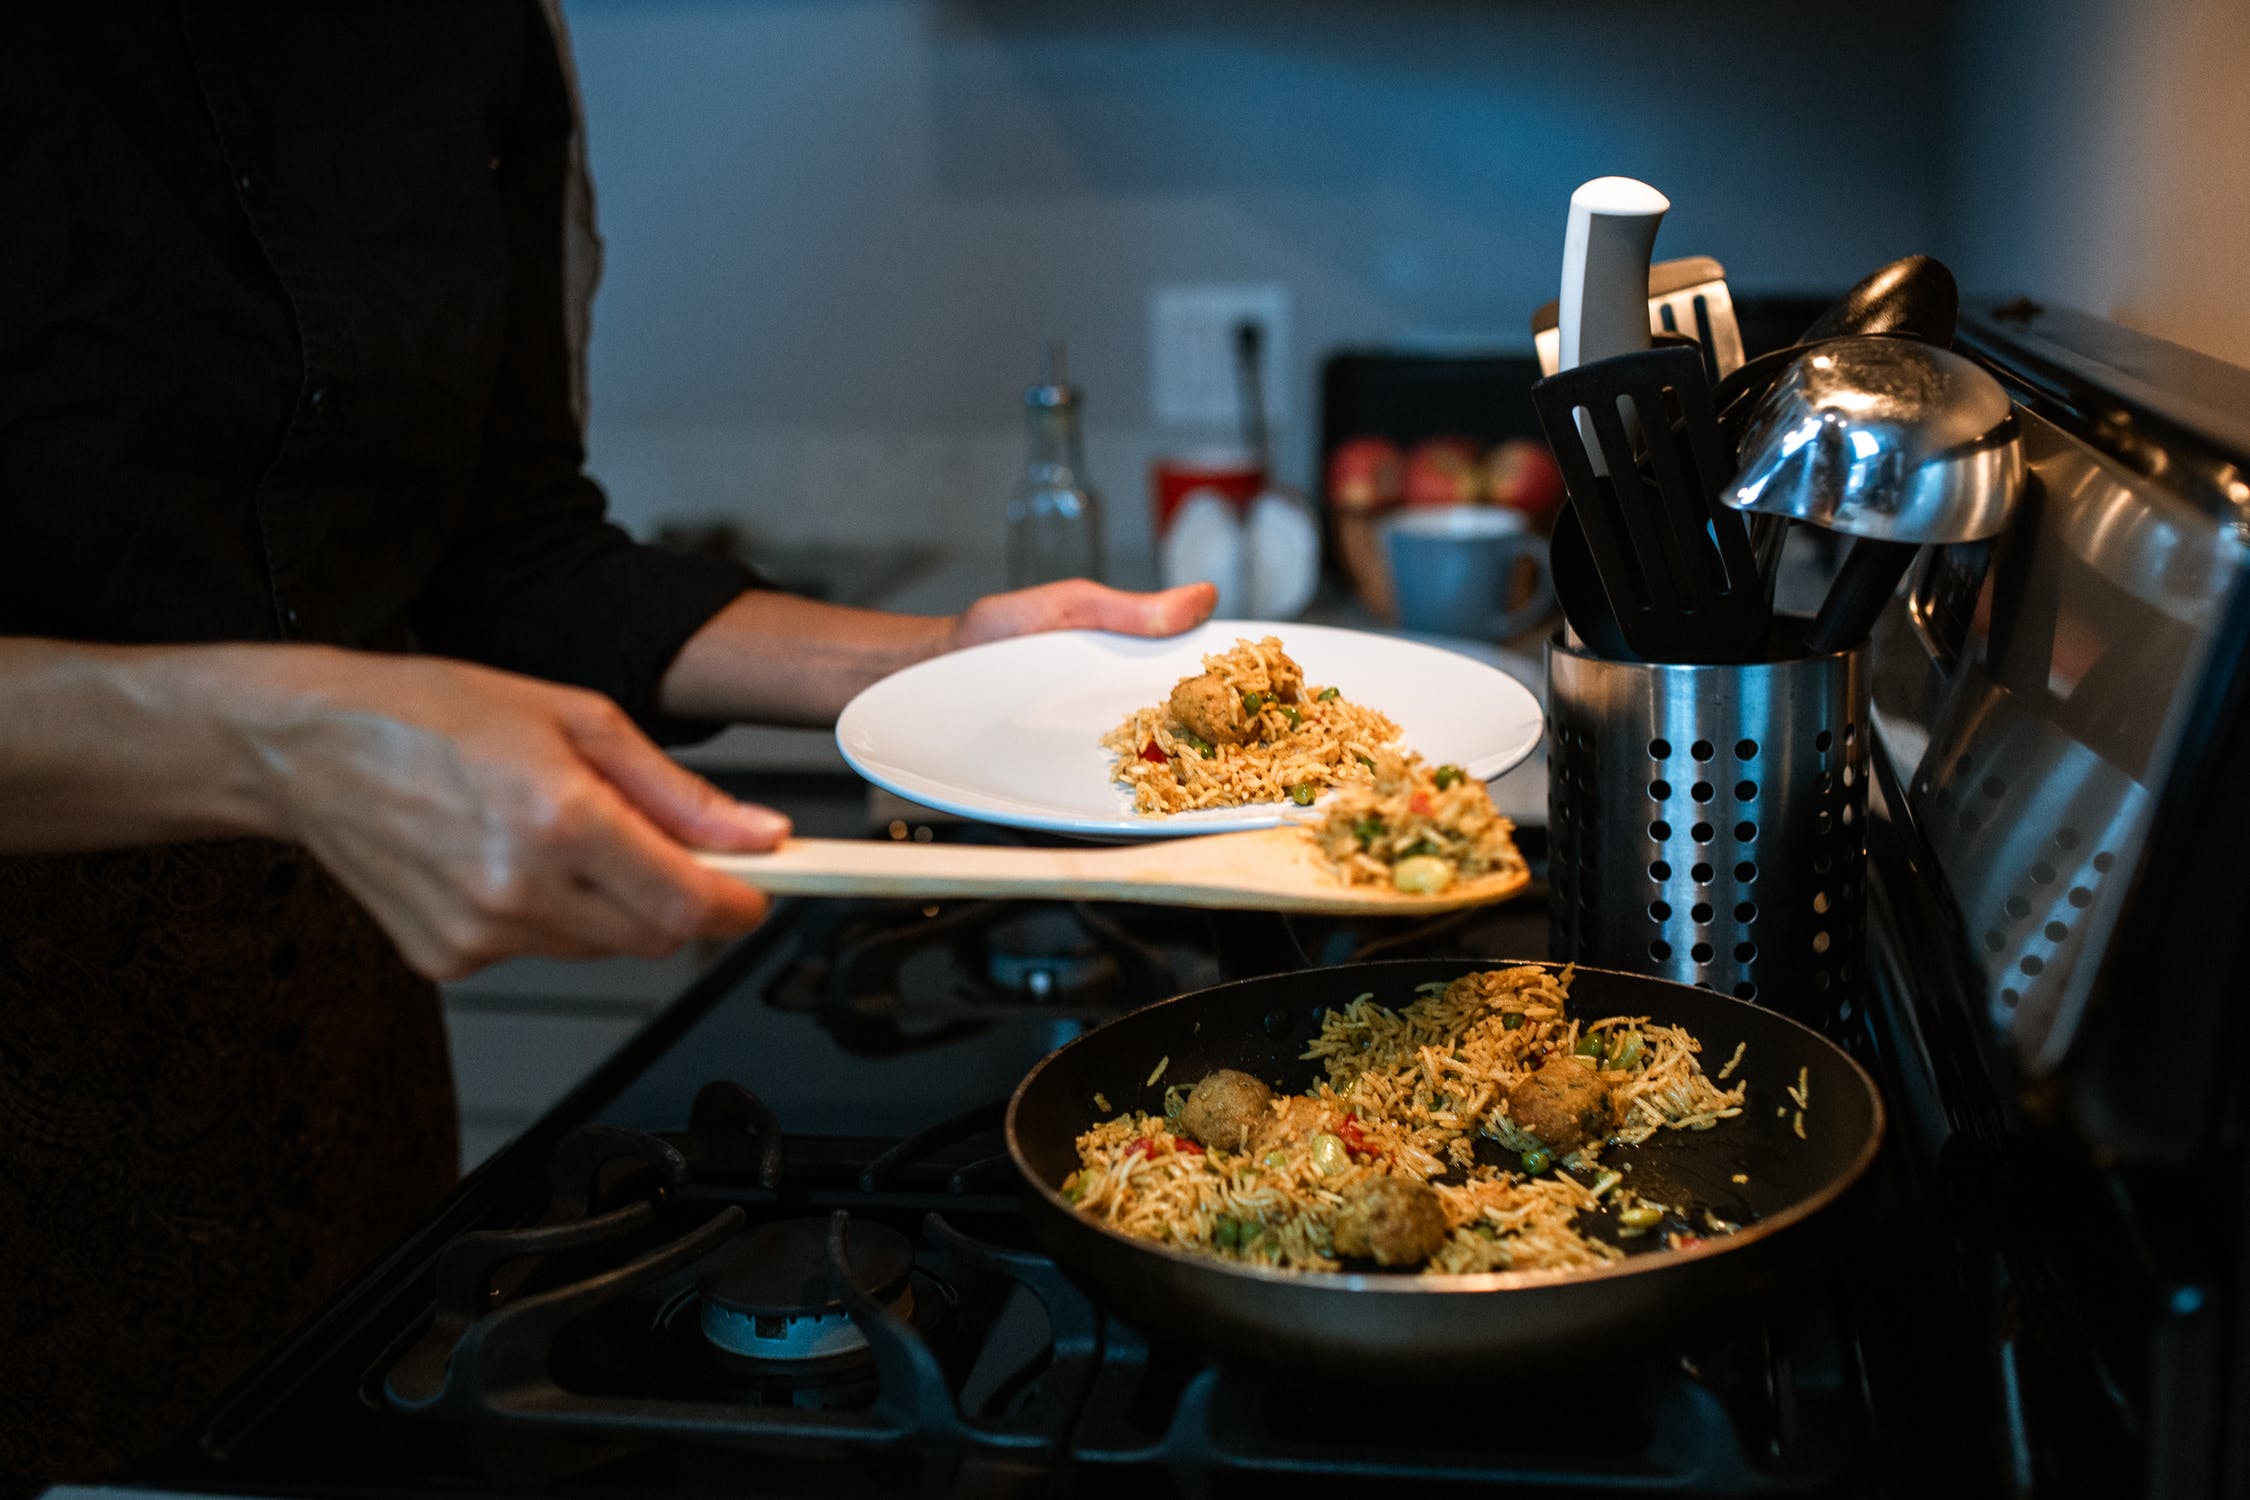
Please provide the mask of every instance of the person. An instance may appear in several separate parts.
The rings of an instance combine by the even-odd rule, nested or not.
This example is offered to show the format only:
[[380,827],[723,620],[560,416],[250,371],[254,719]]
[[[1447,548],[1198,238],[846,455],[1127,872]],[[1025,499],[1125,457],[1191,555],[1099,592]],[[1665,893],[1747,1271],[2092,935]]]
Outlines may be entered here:
[[456,1163],[451,1090],[433,983],[514,954],[654,954],[758,922],[765,900],[694,863],[689,850],[771,848],[787,819],[729,799],[658,749],[732,719],[819,724],[881,674],[951,648],[1064,625],[1171,633],[1209,613],[1208,589],[1131,596],[1079,580],[981,600],[955,618],[927,619],[836,608],[770,591],[735,562],[639,547],[604,519],[604,495],[583,470],[581,352],[593,244],[566,52],[538,0],[391,0],[361,7],[246,0],[40,0],[0,9],[0,773],[0,1495],[116,1471],[153,1451],[449,1189]]

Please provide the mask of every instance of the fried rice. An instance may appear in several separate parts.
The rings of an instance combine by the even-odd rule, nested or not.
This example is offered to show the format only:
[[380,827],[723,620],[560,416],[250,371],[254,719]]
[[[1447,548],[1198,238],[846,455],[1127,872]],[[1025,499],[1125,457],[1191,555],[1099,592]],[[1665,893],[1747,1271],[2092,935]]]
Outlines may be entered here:
[[[1198,809],[1295,800],[1306,805],[1331,787],[1372,781],[1378,750],[1399,738],[1399,726],[1381,712],[1349,701],[1337,687],[1309,684],[1275,636],[1239,641],[1229,650],[1203,657],[1204,673],[1181,681],[1168,702],[1137,710],[1102,738],[1102,744],[1116,755],[1114,779],[1133,788],[1135,811],[1162,816]],[[1184,690],[1196,684],[1232,716],[1229,728],[1238,739],[1198,733],[1176,712]],[[1237,714],[1233,705],[1255,705]]]
[[[1626,1016],[1582,1022],[1567,1013],[1571,971],[1526,966],[1467,974],[1393,1011],[1365,995],[1328,1015],[1303,1057],[1320,1061],[1325,1077],[1305,1094],[1275,1096],[1271,1129],[1245,1151],[1208,1148],[1180,1132],[1181,1085],[1168,1090],[1166,1113],[1126,1112],[1086,1130],[1076,1142],[1080,1163],[1063,1192],[1081,1211],[1126,1234],[1219,1258],[1306,1272],[1342,1270],[1331,1231],[1349,1189],[1390,1173],[1430,1184],[1444,1207],[1446,1237],[1423,1267],[1426,1274],[1501,1270],[1569,1272],[1618,1260],[1625,1251],[1580,1227],[1582,1213],[1612,1208],[1623,1237],[1660,1230],[1667,1245],[1735,1227],[1688,1216],[1689,1206],[1646,1202],[1599,1162],[1604,1145],[1642,1142],[1660,1130],[1707,1130],[1741,1114],[1748,1086],[1720,1088],[1701,1069],[1699,1041],[1684,1029]],[[1611,1090],[1618,1124],[1609,1136],[1551,1164],[1530,1159],[1540,1147],[1509,1119],[1507,1093],[1554,1055],[1590,1057]]]

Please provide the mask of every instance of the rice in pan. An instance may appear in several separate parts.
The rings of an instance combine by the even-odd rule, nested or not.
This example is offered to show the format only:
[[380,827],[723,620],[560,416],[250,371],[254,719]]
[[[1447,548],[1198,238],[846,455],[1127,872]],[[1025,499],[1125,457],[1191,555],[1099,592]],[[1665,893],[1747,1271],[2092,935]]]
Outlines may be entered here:
[[1102,739],[1116,756],[1115,779],[1132,787],[1137,812],[1166,815],[1197,809],[1294,800],[1305,806],[1330,787],[1373,780],[1378,750],[1400,737],[1399,726],[1381,712],[1350,702],[1336,686],[1313,686],[1273,636],[1203,657],[1205,672],[1180,680],[1164,704],[1137,710]]
[[1699,1041],[1682,1028],[1625,1016],[1582,1022],[1567,1013],[1570,972],[1527,966],[1469,974],[1392,1011],[1366,995],[1329,1014],[1304,1056],[1320,1060],[1326,1077],[1305,1095],[1276,1095],[1248,1075],[1224,1072],[1167,1092],[1164,1116],[1133,1111],[1093,1126],[1076,1141],[1080,1164],[1062,1190],[1078,1209],[1127,1234],[1213,1256],[1300,1271],[1341,1270],[1346,1256],[1437,1273],[1577,1270],[1619,1259],[1624,1251],[1580,1228],[1580,1213],[1613,1209],[1620,1237],[1651,1235],[1673,1245],[1734,1228],[1680,1205],[1644,1201],[1599,1160],[1606,1144],[1642,1142],[1660,1130],[1707,1130],[1741,1114],[1747,1085],[1721,1088],[1702,1071]]

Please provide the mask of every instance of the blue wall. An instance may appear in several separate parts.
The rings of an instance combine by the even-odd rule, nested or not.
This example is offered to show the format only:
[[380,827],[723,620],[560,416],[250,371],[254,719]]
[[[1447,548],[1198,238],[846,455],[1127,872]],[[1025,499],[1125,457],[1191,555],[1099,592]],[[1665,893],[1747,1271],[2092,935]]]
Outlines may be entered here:
[[[1015,397],[1043,339],[1069,338],[1092,399],[1089,435],[1114,454],[1112,488],[1136,493],[1145,454],[1176,435],[1152,426],[1148,394],[1147,292],[1162,281],[1281,281],[1295,294],[1293,367],[1277,373],[1301,469],[1305,418],[1324,349],[1420,333],[1523,343],[1529,309],[1554,295],[1567,194],[1606,171],[1644,176],[1672,196],[1659,254],[1715,254],[1739,288],[1840,286],[1894,254],[1932,248],[1944,186],[1932,163],[1943,98],[1936,0],[1875,7],[1677,0],[568,0],[608,247],[606,289],[596,311],[596,450],[625,454],[637,484],[672,486],[665,465],[702,444],[666,497],[619,494],[627,516],[710,503],[715,475],[770,451],[754,434],[816,428],[862,436],[939,431],[1013,434]],[[772,515],[801,507],[827,460],[765,461],[741,504]],[[1007,458],[963,456],[953,483],[1005,485]]]

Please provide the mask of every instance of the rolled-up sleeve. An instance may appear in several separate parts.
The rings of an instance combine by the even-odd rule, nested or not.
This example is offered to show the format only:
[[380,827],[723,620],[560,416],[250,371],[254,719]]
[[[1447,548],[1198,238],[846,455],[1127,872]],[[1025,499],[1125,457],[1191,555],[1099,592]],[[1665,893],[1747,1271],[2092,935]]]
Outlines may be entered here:
[[515,137],[501,145],[494,178],[507,223],[510,275],[507,350],[497,375],[476,479],[442,570],[416,610],[416,629],[430,650],[603,692],[661,741],[677,744],[719,727],[667,717],[657,702],[661,678],[684,644],[714,615],[760,580],[733,559],[638,544],[605,518],[606,496],[584,469],[583,431],[573,398],[574,360],[568,331],[564,212],[574,121],[564,78],[552,50],[537,47],[524,72],[525,94]]

